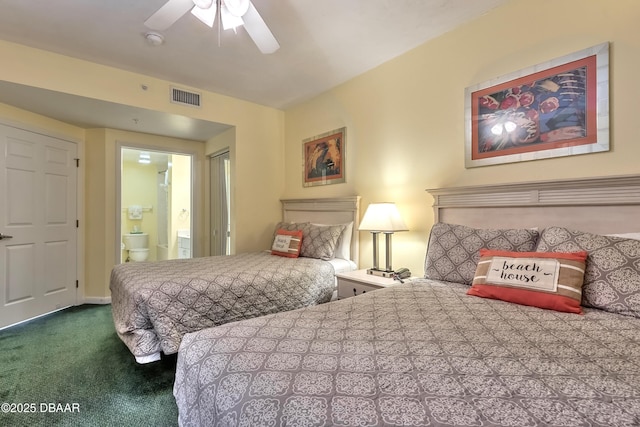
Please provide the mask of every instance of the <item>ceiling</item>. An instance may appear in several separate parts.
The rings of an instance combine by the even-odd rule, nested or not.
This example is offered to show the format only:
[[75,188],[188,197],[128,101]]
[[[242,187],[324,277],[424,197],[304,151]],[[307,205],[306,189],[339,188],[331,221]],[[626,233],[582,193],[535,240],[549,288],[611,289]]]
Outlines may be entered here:
[[[285,109],[311,98],[493,9],[508,0],[251,0],[282,47],[274,54],[262,55],[244,29],[222,31],[219,38],[217,27],[209,28],[188,13],[166,30],[160,32],[164,37],[163,45],[153,46],[146,42],[144,21],[164,4],[166,0],[57,0],[53,2],[2,0],[0,4],[0,39],[134,72],[280,109]],[[162,134],[188,139],[205,140],[228,127],[180,116],[168,121],[164,114],[7,83],[0,81],[0,101],[84,127],[106,127]],[[65,112],[59,110],[59,96],[65,96]],[[157,125],[163,123],[166,129],[158,130]]]

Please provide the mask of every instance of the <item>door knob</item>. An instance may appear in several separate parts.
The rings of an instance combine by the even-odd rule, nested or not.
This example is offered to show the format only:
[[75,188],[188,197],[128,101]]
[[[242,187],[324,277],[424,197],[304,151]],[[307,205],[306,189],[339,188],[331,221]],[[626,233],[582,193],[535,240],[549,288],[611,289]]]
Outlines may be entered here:
[[14,236],[7,235],[3,235],[1,232],[0,235],[0,240],[7,239],[9,239],[13,237]]

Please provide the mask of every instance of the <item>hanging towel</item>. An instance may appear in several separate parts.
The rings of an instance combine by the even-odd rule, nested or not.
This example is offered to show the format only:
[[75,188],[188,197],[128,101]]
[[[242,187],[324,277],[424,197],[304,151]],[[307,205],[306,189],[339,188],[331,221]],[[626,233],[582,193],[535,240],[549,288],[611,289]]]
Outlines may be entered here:
[[138,220],[142,219],[142,206],[138,205],[132,205],[128,207],[128,215],[129,219],[134,220]]

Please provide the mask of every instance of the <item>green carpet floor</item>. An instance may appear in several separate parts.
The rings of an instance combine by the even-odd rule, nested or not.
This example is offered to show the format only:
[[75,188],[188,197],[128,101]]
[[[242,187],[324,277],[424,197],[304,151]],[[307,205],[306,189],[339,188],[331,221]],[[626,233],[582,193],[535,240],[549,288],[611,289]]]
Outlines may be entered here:
[[[176,356],[169,356],[158,362],[144,365],[137,364],[129,351],[116,335],[111,314],[111,306],[84,305],[67,309],[20,325],[0,331],[0,426],[177,426],[177,408],[172,393],[175,372]],[[36,409],[34,413],[24,413],[25,407],[30,410]],[[21,414],[8,410],[23,410]],[[68,410],[74,412],[56,412],[60,410]]]

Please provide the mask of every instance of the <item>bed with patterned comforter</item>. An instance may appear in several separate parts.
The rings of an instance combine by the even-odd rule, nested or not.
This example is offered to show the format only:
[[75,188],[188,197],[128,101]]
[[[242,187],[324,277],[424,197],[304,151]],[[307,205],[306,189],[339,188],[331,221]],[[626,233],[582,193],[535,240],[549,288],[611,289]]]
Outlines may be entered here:
[[640,425],[640,319],[590,308],[582,315],[552,311],[467,295],[468,285],[420,279],[413,282],[322,305],[246,320],[187,334],[180,348],[174,390],[181,426],[328,426],[427,426],[636,426]]
[[228,256],[221,256],[143,263],[130,263],[118,265],[112,270],[110,282],[114,323],[119,336],[140,363],[159,359],[160,353],[171,354],[177,352],[182,338],[186,333],[234,321],[327,302],[331,299],[334,288],[334,268],[329,262],[312,258],[289,258],[272,255],[268,252],[257,252]]

